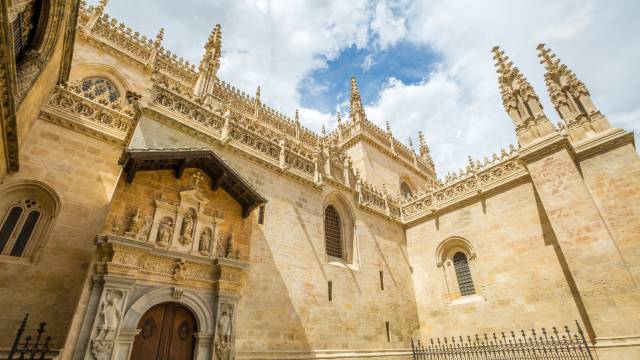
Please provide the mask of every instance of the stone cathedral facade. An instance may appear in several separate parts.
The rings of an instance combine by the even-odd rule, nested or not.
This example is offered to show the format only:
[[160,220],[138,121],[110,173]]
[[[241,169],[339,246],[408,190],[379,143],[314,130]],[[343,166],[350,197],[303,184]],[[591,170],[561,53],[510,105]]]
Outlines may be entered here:
[[93,7],[74,0],[3,0],[0,22],[0,111],[2,123],[0,174],[0,357],[7,352],[23,314],[48,323],[52,353],[62,359],[408,359],[410,339],[570,324],[577,320],[584,329],[598,359],[640,359],[640,161],[631,132],[614,128],[593,102],[585,84],[544,45],[537,47],[548,93],[560,122],[554,125],[527,79],[496,46],[493,51],[504,109],[512,120],[518,144],[481,160],[469,160],[465,169],[438,179],[424,135],[419,133],[417,150],[396,140],[389,125],[383,130],[367,119],[355,78],[351,80],[350,113],[333,130],[316,133],[302,126],[298,114],[289,119],[262,102],[259,89],[253,97],[218,78],[222,39],[220,25],[214,28],[197,66],[188,64],[162,47],[163,30],[150,40],[105,13],[106,0]]

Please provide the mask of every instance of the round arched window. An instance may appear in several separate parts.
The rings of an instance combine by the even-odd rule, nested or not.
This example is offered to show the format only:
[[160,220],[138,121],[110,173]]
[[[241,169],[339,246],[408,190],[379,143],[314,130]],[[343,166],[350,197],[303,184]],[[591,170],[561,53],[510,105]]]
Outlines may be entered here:
[[114,84],[109,80],[105,78],[101,77],[90,77],[84,79],[82,83],[82,89],[88,97],[93,98],[102,95],[103,93],[107,93],[110,102],[114,102],[118,100],[119,96],[120,96],[118,91]]

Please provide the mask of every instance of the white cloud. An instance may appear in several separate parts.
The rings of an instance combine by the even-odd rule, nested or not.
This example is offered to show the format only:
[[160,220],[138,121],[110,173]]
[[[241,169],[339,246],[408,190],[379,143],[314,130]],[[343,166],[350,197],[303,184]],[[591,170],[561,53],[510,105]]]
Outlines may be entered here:
[[[403,140],[424,130],[440,174],[464,165],[468,154],[481,157],[515,142],[513,127],[501,104],[490,50],[493,45],[500,45],[529,79],[543,101],[547,115],[556,121],[558,117],[547,99],[542,66],[538,64],[535,48],[538,42],[546,42],[589,88],[595,102],[614,125],[640,131],[638,100],[640,89],[640,51],[636,39],[640,26],[635,17],[640,5],[634,2],[594,0],[569,0],[538,2],[509,1],[409,0],[300,1],[296,0],[267,1],[227,0],[212,2],[185,0],[178,3],[168,0],[154,2],[154,6],[143,0],[112,0],[106,11],[149,36],[153,36],[162,25],[166,28],[164,46],[193,62],[199,61],[204,43],[215,23],[221,23],[223,31],[223,60],[219,77],[252,94],[258,85],[262,86],[262,98],[268,104],[292,116],[295,108],[300,108],[299,83],[313,70],[326,66],[326,59],[333,59],[344,49],[354,45],[361,49],[372,43],[379,49],[388,48],[401,41],[427,46],[439,55],[439,65],[418,84],[405,84],[392,77],[381,91],[377,102],[368,107],[369,118],[382,125],[388,119],[396,136]],[[311,109],[301,109],[301,121],[316,131],[324,122],[335,123],[335,115]]]
[[376,5],[374,14],[371,23],[371,27],[374,33],[378,35],[377,42],[378,46],[383,50],[395,44],[405,36],[407,32],[405,24],[405,18],[395,15],[389,5],[385,0],[381,0]]
[[361,65],[361,67],[365,73],[366,72],[369,71],[372,66],[373,66],[375,62],[372,54],[368,54]]

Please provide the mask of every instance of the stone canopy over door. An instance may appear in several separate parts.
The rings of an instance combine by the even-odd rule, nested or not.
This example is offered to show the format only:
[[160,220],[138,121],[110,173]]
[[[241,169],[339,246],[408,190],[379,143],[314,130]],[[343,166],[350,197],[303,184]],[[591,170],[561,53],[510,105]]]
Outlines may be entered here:
[[174,360],[193,359],[195,343],[194,335],[197,331],[197,324],[194,315],[186,307],[176,303],[168,302],[170,303],[162,303],[154,306],[145,313],[140,320],[137,329],[141,329],[140,333],[135,337],[131,356],[131,360],[140,360],[163,359]]

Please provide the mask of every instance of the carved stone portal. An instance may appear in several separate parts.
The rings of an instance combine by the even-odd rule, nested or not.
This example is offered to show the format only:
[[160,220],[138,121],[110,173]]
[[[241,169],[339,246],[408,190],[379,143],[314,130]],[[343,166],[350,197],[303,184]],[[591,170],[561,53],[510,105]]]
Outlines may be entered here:
[[124,297],[124,293],[118,290],[108,289],[105,293],[102,304],[99,309],[98,320],[98,324],[96,327],[96,332],[94,337],[91,341],[91,353],[96,360],[103,360],[110,359],[121,318],[121,309]]
[[233,305],[226,303],[220,303],[220,313],[216,330],[216,335],[214,347],[218,360],[231,360],[231,355],[233,352],[233,309]]

